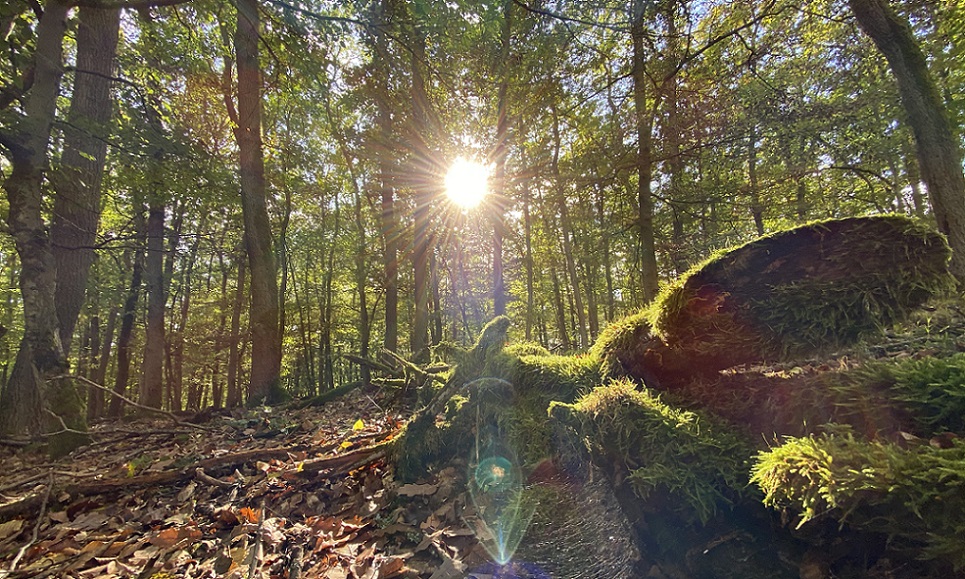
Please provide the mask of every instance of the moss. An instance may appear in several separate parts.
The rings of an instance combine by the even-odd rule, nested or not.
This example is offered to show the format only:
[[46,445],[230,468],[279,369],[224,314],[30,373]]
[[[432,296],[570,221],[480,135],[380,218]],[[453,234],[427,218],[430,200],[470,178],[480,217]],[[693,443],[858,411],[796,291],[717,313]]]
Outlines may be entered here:
[[[839,376],[827,386],[835,399],[839,421],[854,422],[854,417],[863,416],[872,411],[881,414],[900,417],[902,426],[921,436],[930,436],[944,432],[965,433],[965,354],[958,354],[945,358],[908,359],[895,362],[874,362]],[[869,408],[869,400],[874,401],[874,408]]]
[[932,229],[903,216],[889,215],[816,222],[763,237],[738,247],[719,252],[690,271],[661,293],[650,312],[650,321],[655,333],[684,360],[696,357],[721,367],[765,359],[779,359],[838,348],[905,317],[932,295],[952,287],[946,264],[951,253],[942,236]]
[[654,492],[667,493],[677,500],[675,509],[696,520],[705,522],[715,515],[720,508],[728,506],[745,494],[750,447],[723,426],[695,413],[671,407],[648,389],[639,390],[629,380],[620,380],[597,388],[573,404],[553,403],[548,411],[552,417],[573,427],[589,440],[592,452],[608,461],[629,465],[629,481],[637,495],[645,500]]
[[504,352],[510,355],[519,357],[532,355],[541,356],[550,356],[550,351],[537,342],[527,341],[511,344],[504,348]]
[[76,448],[90,443],[91,439],[87,431],[85,404],[79,393],[70,380],[49,380],[46,385],[46,398],[48,407],[52,415],[47,417],[47,426],[50,432],[56,432],[48,440],[48,453],[51,458],[59,458],[68,454]]
[[610,324],[605,328],[589,351],[589,356],[599,362],[602,374],[611,377],[621,377],[633,372],[631,368],[635,360],[642,360],[643,351],[652,335],[650,319],[651,314],[647,309]]
[[918,553],[925,558],[943,560],[959,568],[965,567],[965,459],[965,444],[957,440],[951,448],[940,449],[925,445],[907,449],[889,443],[860,441],[847,431],[839,433],[788,439],[784,444],[758,455],[750,478],[764,493],[764,503],[773,507],[794,509],[799,519],[798,528],[816,519],[831,518],[859,529],[887,534],[892,548]]

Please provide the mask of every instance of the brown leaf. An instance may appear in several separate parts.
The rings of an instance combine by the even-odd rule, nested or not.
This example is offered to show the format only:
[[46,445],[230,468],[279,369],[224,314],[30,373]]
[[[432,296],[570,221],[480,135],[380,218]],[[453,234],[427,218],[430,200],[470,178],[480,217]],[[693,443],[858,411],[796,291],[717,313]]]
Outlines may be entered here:
[[260,516],[257,512],[252,509],[248,507],[242,507],[238,512],[239,518],[244,520],[250,523],[258,523],[260,520]]
[[170,548],[186,539],[193,541],[199,540],[202,536],[201,531],[193,527],[176,527],[162,530],[147,540],[153,545],[163,548]]

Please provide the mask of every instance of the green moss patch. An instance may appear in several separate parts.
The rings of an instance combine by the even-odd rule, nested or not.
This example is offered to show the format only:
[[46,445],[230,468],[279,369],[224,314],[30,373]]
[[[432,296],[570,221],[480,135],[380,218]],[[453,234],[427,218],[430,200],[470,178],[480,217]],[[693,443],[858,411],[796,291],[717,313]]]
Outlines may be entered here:
[[792,509],[798,516],[798,528],[816,520],[830,518],[858,529],[888,534],[892,548],[918,553],[922,557],[950,562],[957,568],[965,567],[965,446],[960,440],[950,448],[940,449],[926,445],[906,449],[890,443],[861,441],[846,432],[790,439],[780,446],[759,454],[753,467],[751,480],[765,493],[764,503],[772,507]]
[[629,469],[628,481],[638,496],[645,500],[653,493],[658,492],[674,497],[675,510],[704,523],[745,493],[750,447],[723,427],[693,412],[680,410],[667,405],[649,390],[639,390],[629,380],[618,380],[608,385],[597,388],[573,404],[553,403],[549,409],[552,417],[576,429],[589,443],[593,454],[604,457],[603,461],[627,465]]

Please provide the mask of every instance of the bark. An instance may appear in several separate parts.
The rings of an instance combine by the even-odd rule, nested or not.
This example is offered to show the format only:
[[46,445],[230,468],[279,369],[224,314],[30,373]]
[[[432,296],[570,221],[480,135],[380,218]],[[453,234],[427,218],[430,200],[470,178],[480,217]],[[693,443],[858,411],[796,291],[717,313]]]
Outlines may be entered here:
[[[171,351],[171,363],[167,381],[170,389],[169,400],[169,409],[175,412],[182,410],[183,392],[183,374],[185,337],[192,296],[192,277],[194,265],[197,259],[201,240],[200,235],[195,240],[182,266],[180,288],[181,300],[177,324],[168,341]],[[173,263],[176,247],[180,238],[181,218],[173,229],[171,239],[169,263]],[[205,231],[208,213],[203,213],[198,227],[199,231]],[[222,315],[219,335],[224,331],[224,318]],[[213,362],[217,368],[217,353]],[[213,379],[217,381],[217,374],[215,370]],[[167,279],[171,279],[172,275],[166,273]]]
[[581,288],[574,255],[572,238],[573,234],[565,193],[559,168],[559,159],[561,143],[558,112],[554,103],[552,107],[553,121],[553,134],[554,144],[552,164],[552,168],[556,191],[556,206],[560,220],[560,225],[563,255],[566,269],[573,292],[574,309],[577,319],[577,328],[580,340],[579,347],[584,348],[589,347],[589,338]]
[[509,134],[508,93],[510,78],[510,46],[513,22],[513,0],[506,0],[504,7],[503,22],[500,42],[499,65],[501,70],[499,86],[497,92],[497,109],[496,144],[494,154],[494,175],[495,189],[492,193],[493,229],[493,299],[495,316],[505,315],[507,298],[505,290],[503,258],[503,232],[505,228],[503,214],[508,192],[506,173]]
[[[429,243],[429,209],[432,193],[429,185],[414,180],[413,185],[415,196],[413,247],[412,251],[414,316],[410,341],[410,349],[414,360],[425,362],[428,358],[427,338],[429,321],[429,275],[428,260],[431,249]],[[429,150],[424,137],[430,133],[429,104],[424,75],[426,38],[423,28],[416,22],[412,31],[412,47],[410,63],[411,83],[410,90],[413,107],[413,132],[422,142],[417,145],[417,154],[423,154]]]
[[638,179],[637,188],[638,214],[638,239],[640,254],[643,300],[649,303],[656,297],[659,284],[653,219],[654,213],[651,186],[653,167],[652,132],[654,119],[652,111],[647,107],[647,81],[644,66],[644,24],[643,19],[645,2],[641,0],[634,0],[631,25],[632,59],[631,78],[633,82],[634,118],[637,136],[637,146],[635,167]]
[[[359,338],[360,342],[359,355],[364,359],[368,359],[371,336],[371,332],[367,296],[367,269],[366,264],[367,250],[367,239],[362,212],[362,193],[356,186],[355,193],[355,220],[357,240],[355,264],[356,291],[358,299],[359,319]],[[370,382],[370,371],[369,367],[361,366],[361,380],[365,385]],[[353,178],[353,183],[357,182]]]
[[[131,356],[131,345],[143,272],[143,259],[141,249],[136,247],[133,258],[131,282],[124,305],[122,321],[117,347],[117,367],[113,390],[117,394],[121,396],[125,395],[130,374]],[[123,415],[124,401],[118,396],[113,396],[108,409],[108,416],[119,417]],[[138,231],[138,237],[143,237],[145,225],[142,210],[138,210],[135,220]]]
[[524,260],[526,271],[526,289],[527,295],[525,336],[527,341],[532,341],[532,337],[535,314],[535,309],[534,296],[535,292],[534,273],[534,262],[532,246],[532,220],[530,210],[530,203],[529,192],[527,188],[524,193],[523,208],[523,219],[524,231],[525,253]]
[[375,27],[375,52],[380,56],[379,67],[375,78],[376,86],[376,121],[379,137],[378,178],[381,214],[381,224],[383,251],[383,280],[385,295],[385,332],[383,344],[384,348],[394,352],[398,351],[398,307],[399,299],[398,276],[398,253],[399,227],[395,207],[395,194],[391,178],[393,171],[390,144],[392,137],[392,119],[388,91],[388,53],[383,29],[387,23],[390,5],[389,0],[382,0],[378,5],[379,12],[377,16],[383,27]]
[[[104,333],[102,344],[97,353],[97,366],[93,369],[90,379],[97,384],[104,385],[111,356],[111,346],[113,342],[118,314],[118,309],[116,305],[111,308]],[[95,389],[89,393],[87,412],[88,420],[101,417],[105,410],[105,399],[104,390]]]
[[[47,378],[66,372],[68,365],[60,337],[56,309],[56,267],[43,214],[43,187],[47,166],[47,152],[62,72],[63,39],[68,6],[55,0],[47,2],[37,30],[37,51],[34,58],[34,82],[24,102],[24,114],[10,131],[2,133],[3,142],[9,151],[10,172],[4,184],[9,207],[6,220],[21,263],[20,282],[24,320],[24,336],[13,372],[0,400],[0,432],[39,432],[44,422],[43,408],[46,402],[45,382]],[[78,428],[86,428],[78,410],[78,417],[63,417]]]
[[751,209],[756,231],[758,235],[764,235],[763,207],[760,198],[757,170],[757,149],[756,142],[757,138],[756,127],[752,126],[748,140],[748,169],[749,189],[751,201]]
[[[235,295],[232,308],[231,325],[229,340],[229,355],[227,367],[227,394],[226,407],[233,408],[241,405],[242,399],[239,379],[241,358],[240,349],[241,336],[240,331],[241,312],[244,304],[246,272],[246,263],[244,259],[238,259],[238,274]],[[218,405],[220,401],[214,400],[214,406]]]
[[238,84],[236,140],[238,144],[245,245],[248,257],[251,281],[251,298],[249,322],[252,336],[251,375],[247,404],[276,403],[284,398],[280,383],[281,361],[281,335],[279,331],[279,315],[277,273],[267,207],[267,190],[265,181],[261,131],[261,71],[259,61],[260,21],[257,0],[239,0],[235,44]]
[[64,140],[60,171],[53,180],[56,193],[51,231],[51,238],[57,271],[56,305],[61,339],[65,354],[69,354],[75,325],[84,302],[90,268],[94,258],[94,248],[100,212],[101,183],[107,150],[107,135],[112,111],[111,88],[119,27],[119,10],[82,7],[79,11],[76,66],[73,93],[64,132]]
[[166,297],[163,268],[164,250],[164,231],[165,209],[164,203],[156,198],[156,192],[150,206],[147,224],[147,256],[145,260],[144,276],[148,303],[143,361],[141,367],[140,389],[138,402],[145,406],[160,409],[163,401],[163,372],[165,333],[165,315]]
[[861,28],[872,40],[885,57],[896,79],[902,104],[906,112],[915,139],[921,176],[927,187],[934,215],[940,231],[946,235],[953,251],[950,267],[960,286],[965,286],[965,176],[962,169],[962,151],[938,88],[927,67],[926,59],[907,21],[897,14],[887,0],[849,0],[849,4]]

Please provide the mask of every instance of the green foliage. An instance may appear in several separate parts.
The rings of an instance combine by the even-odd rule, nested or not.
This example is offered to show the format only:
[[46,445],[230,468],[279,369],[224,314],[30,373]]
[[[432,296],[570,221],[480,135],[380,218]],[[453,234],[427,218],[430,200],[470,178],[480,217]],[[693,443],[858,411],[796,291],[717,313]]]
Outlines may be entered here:
[[548,411],[553,418],[574,427],[588,440],[592,450],[630,467],[629,480],[638,496],[645,500],[656,492],[667,493],[676,500],[673,508],[689,518],[705,522],[746,493],[748,460],[751,455],[750,447],[741,439],[711,419],[667,405],[648,389],[639,390],[630,380],[617,380],[605,386],[599,386],[573,404],[553,402]]
[[888,534],[893,547],[920,553],[921,557],[947,560],[959,568],[965,566],[965,461],[965,444],[958,440],[950,449],[940,449],[925,445],[907,449],[886,442],[857,440],[849,431],[802,438],[791,438],[771,450],[759,453],[753,466],[751,479],[764,493],[764,503],[772,507],[793,509],[799,516],[798,528],[813,520],[829,517],[859,529]]

